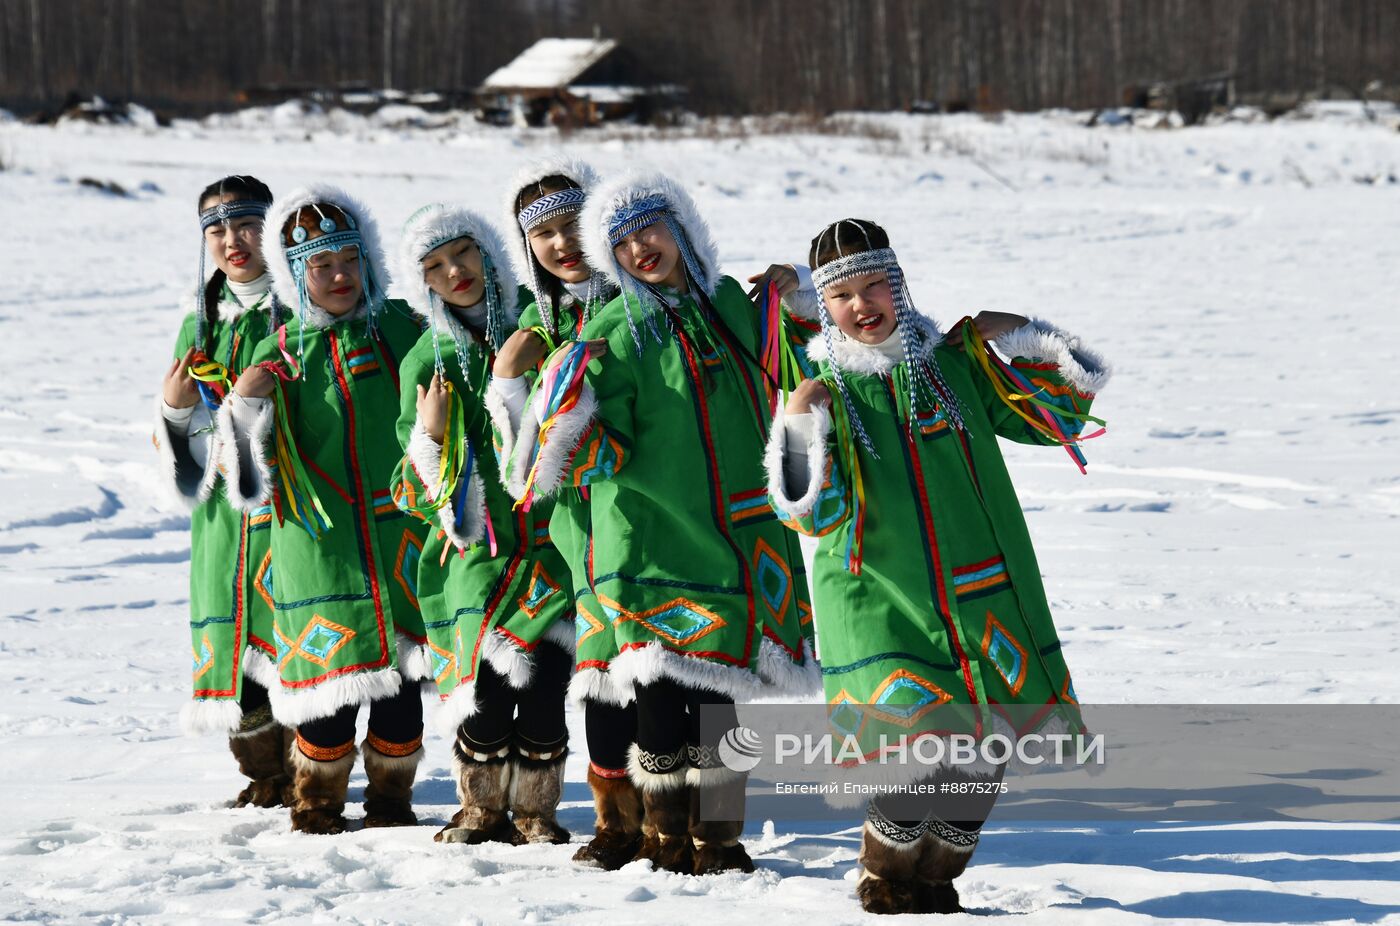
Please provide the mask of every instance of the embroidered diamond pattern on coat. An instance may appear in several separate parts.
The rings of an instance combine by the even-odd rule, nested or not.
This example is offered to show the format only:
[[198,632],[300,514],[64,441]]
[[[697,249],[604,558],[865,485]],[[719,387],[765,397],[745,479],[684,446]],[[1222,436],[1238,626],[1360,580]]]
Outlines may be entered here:
[[895,722],[910,727],[918,719],[935,708],[952,700],[952,696],[933,683],[906,669],[899,669],[887,676],[872,694],[872,704],[880,706],[881,712]]
[[356,635],[356,631],[330,621],[319,615],[314,615],[311,621],[302,632],[295,645],[296,654],[324,668],[329,668],[329,663],[336,653]]
[[194,680],[198,680],[212,668],[214,663],[214,656],[207,632],[202,637],[199,647],[193,651],[193,663],[192,668]]
[[678,598],[645,612],[630,615],[630,618],[673,645],[686,646],[725,626],[725,621],[717,615],[686,599]]
[[254,587],[257,593],[264,601],[270,609],[275,609],[273,593],[272,555],[270,549],[265,555],[255,577]]
[[866,720],[866,713],[860,708],[859,704],[844,688],[829,703],[828,719],[831,726],[843,736],[858,736],[860,731]]
[[454,654],[437,646],[429,639],[427,643],[430,654],[434,680],[440,683],[452,672],[456,664],[456,658]]
[[274,624],[274,645],[276,649],[276,655],[279,666],[284,665],[294,649],[294,643],[282,631],[280,627]]
[[577,616],[582,619],[575,621],[576,639],[576,646],[581,644],[586,640],[598,634],[602,633],[607,629],[605,624],[588,610],[582,603],[577,603]]
[[1027,654],[1025,649],[995,617],[989,609],[986,616],[987,622],[981,645],[982,652],[994,666],[1005,681],[1012,695],[1018,694],[1027,677]]
[[530,619],[534,619],[553,596],[560,591],[560,587],[549,575],[541,563],[537,561],[534,566],[524,594],[518,600],[519,607]]
[[413,607],[418,608],[416,588],[418,566],[421,554],[422,542],[412,530],[405,529],[395,560],[394,576],[403,589]]
[[758,589],[765,604],[776,621],[781,625],[791,602],[793,582],[791,572],[783,558],[761,537],[756,544],[753,563],[753,568]]

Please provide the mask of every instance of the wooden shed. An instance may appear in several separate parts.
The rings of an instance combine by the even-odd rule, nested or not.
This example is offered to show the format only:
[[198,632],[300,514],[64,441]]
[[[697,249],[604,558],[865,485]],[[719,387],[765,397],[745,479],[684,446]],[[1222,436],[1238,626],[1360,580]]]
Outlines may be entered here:
[[659,109],[678,104],[679,89],[651,82],[632,56],[610,38],[548,38],[537,41],[508,64],[489,75],[477,92],[480,119],[499,124],[588,126],[612,119],[633,117],[646,120]]

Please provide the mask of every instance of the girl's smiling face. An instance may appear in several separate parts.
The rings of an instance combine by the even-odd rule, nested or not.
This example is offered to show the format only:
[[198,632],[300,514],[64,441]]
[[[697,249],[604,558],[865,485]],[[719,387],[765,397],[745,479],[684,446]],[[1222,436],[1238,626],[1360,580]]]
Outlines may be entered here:
[[471,307],[481,301],[485,294],[484,267],[482,253],[476,242],[467,236],[446,242],[426,254],[421,261],[425,282],[448,305],[461,308]]
[[[261,240],[264,221],[259,216],[239,216],[206,228],[204,234],[205,247],[217,267],[231,280],[241,283],[252,281],[265,273],[265,265],[261,256]],[[237,201],[239,197],[231,192],[219,196],[210,196],[200,203],[200,211],[206,210],[219,204]]]
[[357,306],[361,297],[361,256],[359,247],[352,246],[336,251],[325,251],[311,255],[307,261],[307,290],[312,302],[334,316],[346,315]]
[[531,249],[535,257],[547,272],[566,283],[581,283],[589,279],[591,272],[584,260],[580,242],[576,214],[565,214],[538,225],[529,232],[528,238]]
[[678,245],[664,222],[658,220],[626,236],[613,248],[614,254],[622,270],[648,284],[665,286],[683,293],[686,289],[685,274]]
[[895,314],[891,289],[885,272],[881,270],[853,277],[827,285],[822,296],[837,328],[849,338],[860,343],[872,345],[883,343],[895,330]]

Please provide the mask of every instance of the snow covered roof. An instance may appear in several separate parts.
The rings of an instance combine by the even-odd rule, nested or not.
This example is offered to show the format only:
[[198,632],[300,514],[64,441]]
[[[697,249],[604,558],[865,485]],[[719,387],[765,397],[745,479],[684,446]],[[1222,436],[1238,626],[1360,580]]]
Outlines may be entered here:
[[483,87],[500,89],[564,87],[616,48],[616,41],[609,39],[569,39],[551,38],[539,40],[510,63],[489,75],[484,82]]

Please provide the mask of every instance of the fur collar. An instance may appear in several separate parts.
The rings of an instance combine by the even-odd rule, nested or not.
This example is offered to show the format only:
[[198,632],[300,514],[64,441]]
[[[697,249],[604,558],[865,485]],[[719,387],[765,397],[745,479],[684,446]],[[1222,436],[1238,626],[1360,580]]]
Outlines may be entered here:
[[[513,328],[522,309],[518,304],[518,284],[511,270],[506,248],[498,232],[482,215],[460,206],[433,204],[418,211],[406,222],[395,256],[395,278],[406,300],[417,317],[431,324],[432,293],[423,276],[421,261],[435,242],[463,236],[472,238],[491,262],[507,320]],[[455,338],[473,337],[449,311],[443,311],[443,322]]]
[[[281,243],[281,230],[289,216],[298,209],[319,202],[331,203],[353,217],[364,242],[362,259],[369,259],[371,272],[381,291],[387,293],[390,281],[377,224],[366,206],[340,188],[326,184],[317,184],[297,189],[275,201],[269,209],[265,220],[261,254],[272,278],[272,291],[293,316],[297,313],[299,300],[297,286]],[[307,314],[307,327],[325,327],[338,321],[324,312],[320,312],[321,323],[313,324],[311,320],[317,307],[310,305]]]
[[612,249],[608,242],[608,229],[615,215],[627,205],[652,195],[661,195],[669,204],[677,222],[685,234],[701,269],[703,279],[698,281],[707,294],[713,296],[722,278],[716,245],[708,225],[701,216],[692,198],[679,184],[659,173],[630,172],[615,179],[600,184],[590,194],[579,219],[586,261],[605,279],[617,285],[619,281]]
[[[889,375],[898,362],[877,349],[851,340],[832,324],[831,329],[831,343],[836,365],[846,372],[866,375],[881,376]],[[943,342],[943,333],[937,324],[929,317],[915,314],[913,320],[917,331],[918,343],[915,348],[921,358],[930,357],[935,349]],[[828,360],[825,337],[819,334],[812,338],[807,347],[809,359],[819,362]],[[889,337],[898,338],[898,331]]]
[[537,160],[519,169],[508,184],[506,197],[502,205],[502,222],[512,268],[516,278],[528,284],[537,273],[541,283],[548,272],[540,268],[519,225],[515,202],[520,191],[547,176],[556,175],[567,177],[577,183],[586,195],[590,194],[600,181],[596,172],[587,162],[561,155]]

